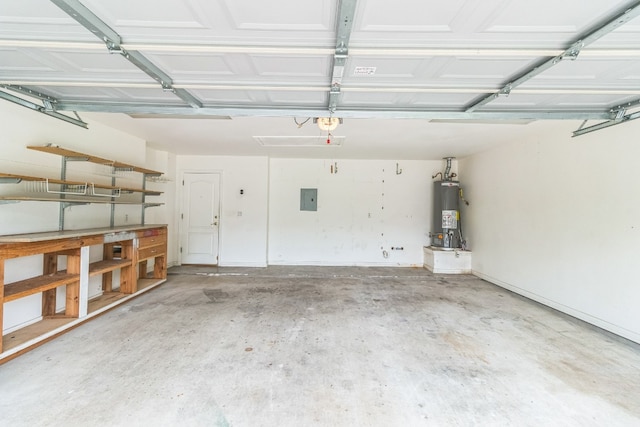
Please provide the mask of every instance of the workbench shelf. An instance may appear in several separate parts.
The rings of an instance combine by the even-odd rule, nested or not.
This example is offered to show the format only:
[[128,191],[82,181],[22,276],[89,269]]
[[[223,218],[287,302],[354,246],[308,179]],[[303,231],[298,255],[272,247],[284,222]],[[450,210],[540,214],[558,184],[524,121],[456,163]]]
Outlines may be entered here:
[[98,261],[90,264],[89,269],[89,276],[91,277],[118,270],[124,267],[132,265],[132,260],[128,259],[108,259],[106,260]]
[[8,302],[56,288],[60,286],[69,285],[79,281],[80,277],[79,274],[72,274],[64,272],[56,272],[56,273],[38,276],[5,285],[4,292],[4,301]]

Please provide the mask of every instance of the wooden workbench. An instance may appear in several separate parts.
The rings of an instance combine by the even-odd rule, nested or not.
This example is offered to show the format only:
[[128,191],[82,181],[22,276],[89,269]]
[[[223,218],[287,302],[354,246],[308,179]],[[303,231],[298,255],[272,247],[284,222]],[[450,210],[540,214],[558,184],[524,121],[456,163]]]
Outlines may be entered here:
[[[0,364],[129,299],[166,281],[167,225],[133,225],[127,226],[0,236],[0,330],[3,330],[3,308],[5,303],[36,294],[42,294],[42,320],[4,336],[0,345]],[[34,255],[43,255],[42,274],[11,283],[5,283],[5,260]],[[90,300],[88,295],[89,277],[102,275],[102,295]],[[56,288],[66,286],[66,299],[64,312],[56,312]],[[89,263],[91,246],[103,245],[103,260]],[[112,282],[112,272],[120,270],[120,284],[116,287]],[[150,259],[155,263],[150,277],[147,272],[147,263]],[[61,257],[66,257],[66,269],[60,270],[58,266]]]

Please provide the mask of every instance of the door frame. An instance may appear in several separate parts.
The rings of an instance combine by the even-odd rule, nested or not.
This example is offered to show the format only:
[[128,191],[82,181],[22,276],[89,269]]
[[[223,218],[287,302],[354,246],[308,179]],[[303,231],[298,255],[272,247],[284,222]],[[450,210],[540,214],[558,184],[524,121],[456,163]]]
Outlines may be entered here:
[[176,205],[175,213],[178,224],[178,234],[177,239],[178,243],[177,247],[178,257],[178,265],[182,265],[182,241],[185,231],[184,226],[184,222],[182,217],[186,194],[184,184],[185,174],[215,174],[219,175],[219,186],[218,191],[219,201],[218,205],[219,213],[218,240],[218,261],[216,265],[220,265],[223,237],[221,212],[223,211],[223,181],[224,175],[222,170],[218,169],[209,170],[195,169],[184,169],[179,172],[180,180],[178,183],[178,190],[175,199],[180,201]]

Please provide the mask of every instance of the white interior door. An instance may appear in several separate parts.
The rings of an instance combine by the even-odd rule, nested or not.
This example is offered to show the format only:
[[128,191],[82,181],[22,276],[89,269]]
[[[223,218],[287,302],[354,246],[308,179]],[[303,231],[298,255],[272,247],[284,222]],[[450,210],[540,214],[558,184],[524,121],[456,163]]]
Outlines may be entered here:
[[214,173],[185,173],[183,178],[184,210],[181,216],[183,226],[181,240],[181,264],[197,264],[216,265],[218,261],[219,213],[219,202],[220,174]]

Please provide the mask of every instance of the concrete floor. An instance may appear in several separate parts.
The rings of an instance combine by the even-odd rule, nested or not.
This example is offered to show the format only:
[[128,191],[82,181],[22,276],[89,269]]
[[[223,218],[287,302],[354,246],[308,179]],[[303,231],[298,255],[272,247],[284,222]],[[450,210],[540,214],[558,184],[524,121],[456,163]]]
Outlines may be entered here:
[[263,269],[222,269],[198,267],[171,268],[168,283],[0,367],[0,425],[13,426],[426,426],[478,425],[505,426],[640,426],[640,347],[470,276],[438,276],[421,269],[365,268],[274,267]]

